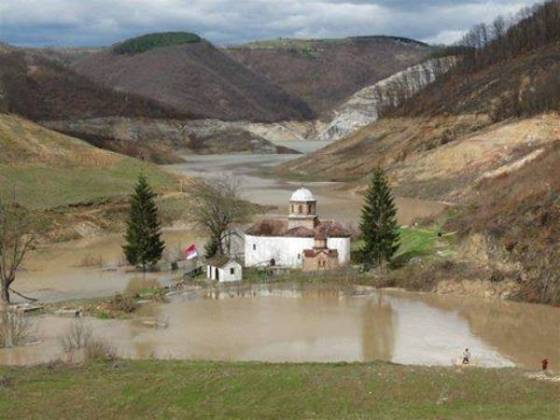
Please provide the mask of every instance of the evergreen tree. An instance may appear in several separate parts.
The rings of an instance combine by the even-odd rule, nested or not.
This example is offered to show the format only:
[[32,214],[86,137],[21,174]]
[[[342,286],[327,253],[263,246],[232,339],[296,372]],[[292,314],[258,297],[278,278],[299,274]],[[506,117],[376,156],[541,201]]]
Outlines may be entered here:
[[131,265],[141,266],[144,272],[147,266],[153,266],[159,261],[162,255],[165,245],[161,237],[161,227],[158,215],[158,209],[155,202],[156,195],[147,182],[146,178],[140,174],[134,193],[130,199],[129,218],[127,224],[127,230],[125,236],[126,244],[123,248],[127,260]]
[[389,263],[399,247],[399,234],[396,216],[397,211],[394,202],[393,196],[383,169],[377,168],[372,175],[369,187],[365,197],[365,203],[362,210],[360,229],[365,243],[361,251],[362,262],[369,266],[373,265],[382,268],[384,260]]

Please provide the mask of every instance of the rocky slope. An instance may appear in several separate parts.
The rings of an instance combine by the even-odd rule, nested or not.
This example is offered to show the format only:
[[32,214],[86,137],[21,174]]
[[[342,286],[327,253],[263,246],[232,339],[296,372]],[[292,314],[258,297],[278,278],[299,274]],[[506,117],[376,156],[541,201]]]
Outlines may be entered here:
[[263,122],[310,119],[314,114],[303,101],[296,97],[290,95],[261,75],[252,71],[206,41],[201,41],[180,45],[154,47],[144,52],[121,54],[116,51],[117,46],[85,57],[73,63],[72,68],[79,73],[103,85],[119,91],[140,95],[199,118],[214,118],[224,120],[247,120]]
[[354,132],[363,127],[373,123],[379,118],[380,109],[388,105],[397,105],[398,98],[393,98],[391,92],[397,86],[405,83],[408,87],[407,94],[413,95],[437,79],[436,77],[449,70],[456,61],[452,56],[443,58],[430,60],[408,68],[376,83],[374,85],[363,88],[353,95],[334,111],[334,118],[320,134],[318,138],[323,141],[331,141],[338,140]]
[[[272,125],[268,130],[269,124],[260,124],[245,122],[225,122],[217,120],[186,120],[111,117],[77,120],[52,120],[40,122],[45,126],[69,135],[75,135],[98,147],[110,150],[162,164],[177,163],[182,161],[181,154],[243,153],[267,154],[282,153],[298,153],[286,147],[278,146],[272,143],[283,136],[287,130],[281,123]],[[308,127],[307,123],[301,123],[302,127]],[[293,136],[297,135],[297,130],[293,129]],[[300,128],[294,122],[295,127]]]
[[294,96],[302,98],[318,114],[328,117],[333,109],[357,91],[418,63],[424,60],[431,51],[429,46],[409,39],[375,36],[327,40],[283,40],[259,42],[228,48],[226,51],[228,55],[257,73],[265,75],[268,79]]
[[560,120],[557,114],[548,114],[527,119],[493,124],[486,115],[473,115],[383,119],[353,135],[303,158],[283,164],[278,170],[292,175],[310,176],[335,180],[354,181],[355,187],[364,188],[367,177],[379,164],[386,169],[398,194],[413,197],[459,202],[477,182],[488,177],[498,177],[504,172],[515,170],[533,157],[537,150],[557,140],[560,132]]

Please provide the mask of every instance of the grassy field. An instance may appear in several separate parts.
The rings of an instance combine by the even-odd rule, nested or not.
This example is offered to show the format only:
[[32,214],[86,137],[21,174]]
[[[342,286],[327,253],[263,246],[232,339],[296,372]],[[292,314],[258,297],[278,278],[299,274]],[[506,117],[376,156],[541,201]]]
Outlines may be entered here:
[[148,163],[99,149],[79,140],[42,127],[34,123],[12,115],[0,114],[0,198],[11,197],[15,191],[17,201],[30,209],[46,209],[84,203],[89,203],[130,194],[139,174],[143,173],[156,191],[178,190],[178,181],[174,176]]
[[16,191],[16,199],[26,207],[34,209],[45,209],[70,205],[80,203],[86,203],[104,199],[130,195],[140,173],[144,174],[155,190],[178,189],[178,183],[171,174],[166,173],[149,164],[143,165],[131,159],[125,158],[111,166],[98,168],[84,168],[76,167],[72,168],[40,166],[26,167],[10,167],[0,164],[0,179],[4,180],[0,188],[0,195],[9,197],[14,187]]
[[522,371],[513,369],[439,368],[402,366],[385,363],[353,364],[280,364],[165,361],[119,361],[89,363],[83,366],[57,365],[27,368],[0,368],[0,417],[5,418],[319,418],[432,419],[560,419],[558,402],[560,384],[528,379]]

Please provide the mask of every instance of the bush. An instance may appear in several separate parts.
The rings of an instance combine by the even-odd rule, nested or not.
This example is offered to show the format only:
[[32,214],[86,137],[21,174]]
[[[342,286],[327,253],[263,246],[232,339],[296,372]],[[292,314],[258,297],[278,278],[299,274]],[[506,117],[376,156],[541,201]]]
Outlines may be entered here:
[[105,342],[94,337],[92,328],[82,320],[75,320],[72,324],[66,335],[60,337],[59,342],[64,352],[72,357],[78,352],[83,352],[83,356],[85,360],[114,360],[116,356],[114,348]]
[[30,337],[32,325],[28,318],[26,318],[23,314],[9,310],[7,311],[0,311],[0,348],[3,348],[17,346],[22,344]]
[[112,346],[105,342],[97,339],[92,339],[88,344],[85,349],[85,356],[86,360],[90,360],[109,361],[116,359],[116,354],[115,350]]
[[92,328],[82,320],[76,320],[71,325],[66,335],[59,337],[59,342],[62,348],[65,353],[71,353],[86,348],[92,340],[93,334]]
[[131,313],[135,311],[138,306],[133,297],[128,295],[120,294],[115,294],[108,303],[108,306],[110,310],[127,313]]

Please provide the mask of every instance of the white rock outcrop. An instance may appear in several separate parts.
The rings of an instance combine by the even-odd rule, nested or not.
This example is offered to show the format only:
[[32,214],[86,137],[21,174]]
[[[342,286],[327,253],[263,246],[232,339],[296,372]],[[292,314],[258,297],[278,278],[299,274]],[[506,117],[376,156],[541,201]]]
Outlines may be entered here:
[[359,91],[353,95],[343,104],[335,110],[335,117],[319,135],[318,139],[324,141],[334,141],[350,135],[358,129],[377,121],[380,107],[386,105],[398,105],[399,99],[395,93],[397,89],[406,92],[406,97],[410,97],[435,80],[437,76],[448,71],[456,62],[455,57],[444,57],[446,58],[433,59],[406,69]]

